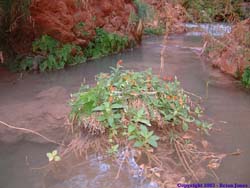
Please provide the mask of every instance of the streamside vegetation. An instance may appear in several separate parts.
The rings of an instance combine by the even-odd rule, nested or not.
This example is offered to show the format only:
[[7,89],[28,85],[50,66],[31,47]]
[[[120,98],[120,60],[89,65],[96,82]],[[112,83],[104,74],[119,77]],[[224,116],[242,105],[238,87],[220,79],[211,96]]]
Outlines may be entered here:
[[[187,134],[198,131],[202,134],[208,134],[213,125],[206,121],[203,115],[203,111],[198,102],[193,101],[189,95],[193,95],[180,88],[180,84],[176,78],[166,82],[160,79],[149,70],[142,72],[135,72],[127,70],[123,70],[119,60],[117,68],[112,68],[111,74],[103,73],[97,75],[97,84],[93,87],[84,84],[77,93],[73,94],[70,104],[72,109],[70,115],[70,129],[75,137],[66,151],[73,151],[80,154],[86,154],[93,151],[106,155],[115,156],[120,152],[124,151],[125,153],[131,151],[135,152],[135,156],[138,162],[142,156],[146,157],[146,161],[143,165],[143,170],[145,170],[145,176],[153,179],[162,185],[164,178],[169,178],[170,173],[180,165],[185,169],[189,176],[198,179],[195,169],[201,165],[197,163],[217,156],[204,152],[198,152],[198,149]],[[158,170],[152,171],[153,167]],[[129,159],[125,158],[123,162]],[[175,156],[179,159],[175,160]],[[127,157],[132,155],[128,154]]]
[[18,70],[28,71],[32,70],[47,71],[61,69],[68,65],[73,65],[86,62],[87,59],[94,59],[114,53],[120,52],[126,48],[130,45],[128,37],[125,36],[123,37],[113,33],[109,33],[104,30],[100,28],[96,28],[96,35],[92,42],[91,41],[85,49],[77,45],[68,43],[64,44],[51,37],[47,35],[43,35],[32,43],[32,51],[35,56],[26,57],[20,61],[22,63],[16,63],[13,69]]
[[250,88],[250,67],[246,67],[242,75],[241,81],[243,85],[247,88]]
[[[30,8],[32,5],[32,1],[28,0],[16,1],[6,1],[2,0],[0,3],[0,26],[1,24],[0,33],[1,35],[0,52],[4,51],[4,55],[5,65],[14,71],[28,71],[32,70],[47,71],[61,69],[68,65],[72,65],[85,62],[88,59],[93,59],[108,55],[108,54],[117,53],[134,44],[131,40],[132,37],[126,36],[130,34],[124,32],[116,32],[115,30],[111,33],[102,28],[96,27],[94,31],[85,28],[86,24],[81,21],[72,28],[72,32],[75,32],[88,41],[91,40],[88,43],[79,45],[73,42],[66,43],[58,40],[45,32],[45,34],[40,36],[38,34],[36,37],[32,35],[29,40],[23,42],[23,46],[28,47],[23,50],[17,49],[19,50],[13,49],[10,55],[4,48],[11,50],[11,46],[15,45],[12,39],[16,38],[21,41],[21,37],[18,33],[12,34],[12,33],[17,27],[26,28],[29,32],[35,29],[32,24],[35,24],[30,12]],[[91,21],[96,22],[96,17],[93,17]],[[29,27],[31,22],[33,27]],[[80,2],[84,4],[88,2]],[[122,19],[126,20],[126,16]],[[19,22],[23,20],[22,24]],[[9,61],[7,60],[10,56]]]
[[44,35],[40,38],[33,42],[32,49],[33,53],[41,56],[42,57],[39,61],[35,62],[35,58],[30,57],[26,57],[22,62],[18,64],[20,66],[16,69],[27,70],[32,70],[37,69],[41,71],[50,70],[61,69],[65,67],[67,65],[71,65],[84,62],[86,61],[86,59],[83,55],[81,47],[73,44],[63,44],[58,41],[47,35]]
[[144,34],[147,35],[163,35],[165,32],[165,30],[163,26],[159,26],[157,27],[146,27],[144,30]]
[[132,41],[129,41],[128,37],[126,36],[120,36],[114,33],[109,33],[104,30],[105,29],[100,28],[96,28],[96,35],[93,41],[92,41],[88,44],[87,48],[82,51],[84,51],[84,55],[88,58],[92,58],[94,59],[111,54],[119,52],[125,49],[131,44],[132,44]]
[[243,0],[237,0],[233,1],[227,0],[191,0],[193,1],[187,0],[182,0],[181,3],[183,7],[187,10],[189,21],[193,22],[194,21],[202,23],[205,22],[233,22],[238,21],[245,18],[245,16],[242,11],[241,6],[241,2],[242,4]]
[[[173,1],[159,1],[155,3],[148,0],[132,0],[136,9],[131,11],[127,28],[131,29],[134,39],[140,44],[143,34],[150,35],[161,35],[165,33],[168,24],[168,30],[177,32],[175,21],[179,19],[182,21],[199,22],[235,22],[246,17],[242,11],[241,4],[243,0],[232,1],[224,0],[197,0],[191,1],[187,0]],[[46,35],[41,36],[33,41],[32,48],[29,53],[25,52],[26,57],[22,54],[4,53],[4,57],[16,55],[16,64],[6,63],[11,69],[19,71],[25,71],[36,70],[43,71],[60,69],[68,65],[72,65],[87,61],[85,60],[99,58],[106,55],[119,52],[130,46],[130,44],[134,44],[128,36],[123,36],[108,32],[101,28],[95,28],[95,36],[87,46],[80,46],[70,43],[66,44],[51,37]],[[14,41],[9,41],[10,33],[21,25],[25,29],[33,29],[24,26],[33,21],[32,20],[29,9],[30,11],[31,0],[14,1],[0,0],[0,49],[0,53],[4,49],[11,51],[10,43],[13,47]],[[78,22],[72,30],[76,31],[81,37],[85,38],[94,37],[86,29],[86,23]],[[20,40],[19,32],[13,35]],[[97,18],[93,16],[94,23]],[[181,28],[180,31],[186,30]],[[27,41],[24,43],[32,43]],[[185,12],[188,15],[184,16]]]
[[207,56],[214,66],[220,68],[224,72],[232,76],[241,81],[242,84],[247,88],[249,88],[249,77],[250,55],[250,28],[249,26],[250,22],[250,18],[245,20],[238,23],[233,27],[232,32],[228,34],[223,37],[218,39],[211,36],[206,36],[205,39],[207,44],[205,52]]

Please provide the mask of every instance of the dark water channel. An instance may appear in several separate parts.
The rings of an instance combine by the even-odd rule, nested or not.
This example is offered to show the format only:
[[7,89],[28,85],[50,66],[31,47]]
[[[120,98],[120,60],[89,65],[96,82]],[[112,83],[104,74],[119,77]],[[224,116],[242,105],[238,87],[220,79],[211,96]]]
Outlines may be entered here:
[[[170,36],[166,51],[164,74],[168,76],[177,76],[185,89],[203,97],[203,104],[206,109],[206,113],[215,123],[215,129],[210,136],[205,137],[211,144],[214,151],[225,153],[235,152],[238,148],[242,153],[237,156],[231,156],[224,159],[220,168],[216,171],[221,183],[250,183],[250,93],[241,88],[234,80],[222,74],[217,70],[213,69],[197,56],[202,45],[202,41],[200,36],[181,35]],[[145,39],[141,47],[121,54],[111,56],[84,64],[68,68],[64,70],[51,73],[35,74],[28,74],[24,75],[23,80],[17,81],[14,85],[9,83],[0,83],[0,104],[17,103],[20,101],[27,101],[32,100],[35,95],[41,91],[56,86],[60,86],[65,88],[69,94],[77,91],[84,77],[88,83],[94,83],[94,75],[101,72],[108,72],[110,66],[114,66],[119,59],[122,59],[126,68],[138,71],[152,68],[153,72],[157,74],[160,66],[160,51],[162,47],[162,37],[154,37]],[[40,166],[47,163],[46,152],[51,151],[55,146],[47,144],[38,144],[26,142],[21,142],[13,145],[0,144],[0,188],[39,188],[43,186],[41,172],[37,171],[30,171],[28,167]],[[87,187],[91,188],[112,187],[136,187],[132,179],[124,174],[115,184],[113,179],[115,173],[111,170],[116,168],[105,162],[99,164],[91,163],[83,167],[83,176],[80,176],[58,185],[56,188],[70,188]],[[209,177],[203,182],[216,182],[215,178]],[[75,183],[81,181],[81,185]],[[208,88],[206,86],[209,81]]]

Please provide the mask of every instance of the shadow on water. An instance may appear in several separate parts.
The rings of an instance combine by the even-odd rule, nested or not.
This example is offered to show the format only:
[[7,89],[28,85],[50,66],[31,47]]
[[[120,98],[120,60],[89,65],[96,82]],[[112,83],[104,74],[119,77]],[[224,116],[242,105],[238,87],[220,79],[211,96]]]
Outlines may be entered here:
[[[210,136],[205,137],[212,145],[213,150],[223,153],[230,153],[240,149],[242,153],[238,156],[230,156],[223,160],[221,166],[216,172],[222,183],[250,183],[250,149],[249,145],[250,119],[250,97],[249,93],[236,84],[234,80],[213,69],[209,66],[197,55],[202,45],[202,41],[200,36],[191,36],[178,35],[171,36],[168,42],[165,57],[164,75],[169,76],[174,76],[176,75],[185,89],[203,97],[207,115],[213,119],[215,123],[215,129]],[[110,66],[114,66],[119,59],[122,59],[126,68],[138,71],[151,68],[156,75],[159,71],[160,63],[160,51],[162,47],[162,37],[153,37],[144,40],[142,47],[124,53],[103,58],[104,59],[89,62],[85,64],[67,68],[67,69],[51,73],[35,74],[37,75],[25,74],[23,80],[18,81],[14,84],[6,83],[0,83],[1,92],[0,103],[3,104],[14,103],[23,100],[33,100],[33,97],[42,90],[55,86],[60,86],[65,88],[69,94],[78,90],[81,83],[84,79],[90,84],[94,83],[94,75],[101,72],[108,72]],[[0,148],[1,153],[0,158],[0,182],[2,188],[22,188],[35,187],[34,185],[39,183],[39,176],[29,172],[25,162],[25,156],[30,154],[31,164],[38,166],[43,162],[46,163],[45,153],[52,147],[48,145],[38,145],[24,142],[13,146],[6,146],[2,144]],[[129,187],[126,177],[119,185],[115,184],[114,186]],[[217,179],[208,177],[204,182],[215,182]],[[106,184],[113,178],[109,176],[105,178]],[[92,185],[92,187],[103,187],[100,185]],[[83,173],[87,174],[88,170]]]

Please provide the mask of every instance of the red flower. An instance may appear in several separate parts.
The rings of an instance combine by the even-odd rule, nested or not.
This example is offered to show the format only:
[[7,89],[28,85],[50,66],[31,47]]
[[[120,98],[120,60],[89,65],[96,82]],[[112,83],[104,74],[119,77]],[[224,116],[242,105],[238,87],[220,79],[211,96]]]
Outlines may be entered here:
[[173,81],[174,80],[173,76],[164,76],[162,79],[165,81]]
[[123,62],[124,61],[120,60],[117,62],[117,67],[118,67],[122,66]]

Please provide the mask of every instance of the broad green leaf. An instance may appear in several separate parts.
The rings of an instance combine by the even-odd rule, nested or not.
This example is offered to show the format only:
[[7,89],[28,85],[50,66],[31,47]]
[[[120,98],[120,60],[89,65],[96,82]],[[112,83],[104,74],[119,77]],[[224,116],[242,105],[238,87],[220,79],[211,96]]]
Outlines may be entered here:
[[148,133],[148,137],[151,137],[154,133],[155,132],[151,131]]
[[61,160],[60,156],[55,156],[54,158],[54,162],[55,161],[57,162]]
[[46,154],[49,160],[49,161],[53,161],[54,157],[53,157],[52,153],[48,153]]
[[139,141],[136,141],[134,145],[134,147],[142,147],[143,146],[143,142]]
[[195,109],[195,113],[198,114],[200,113],[200,110],[197,106]]
[[101,122],[106,120],[106,117],[102,115],[103,116],[100,116],[96,119]]
[[144,112],[144,109],[143,108],[139,110],[137,114],[139,117],[143,116]]
[[144,119],[140,119],[139,122],[144,124],[148,126],[152,126],[151,125],[150,121]]
[[132,140],[138,137],[136,135],[132,135],[128,137],[128,140]]
[[148,130],[146,126],[142,125],[140,127],[141,132],[140,133],[142,136],[146,138],[148,133]]
[[207,122],[203,122],[202,125],[203,128],[207,129],[211,129],[213,125],[214,124],[210,124]]
[[202,122],[198,120],[196,120],[195,123],[198,127],[202,126]]
[[105,109],[103,105],[95,107],[92,111],[94,112],[97,111],[103,111]]
[[128,128],[128,132],[129,134],[133,132],[136,128],[135,125],[129,125]]
[[151,146],[156,147],[158,146],[157,141],[161,138],[155,135],[154,135],[150,137],[148,141],[148,142]]
[[191,123],[195,121],[195,118],[191,116],[185,119],[185,121],[189,123]]
[[156,139],[155,139],[152,137],[150,137],[148,141],[148,143],[152,146],[156,148],[157,146],[158,148],[158,145]]
[[55,156],[59,153],[58,152],[57,150],[53,150],[52,153],[53,156]]
[[160,139],[161,138],[155,135],[154,135],[150,137],[156,140],[156,141]]
[[88,102],[84,104],[83,111],[86,115],[91,115],[91,114],[93,110],[92,111],[93,107],[93,104],[95,104],[91,101],[92,102]]
[[184,130],[185,132],[188,131],[189,127],[187,123],[185,122],[183,122],[182,125],[183,132]]
[[172,115],[174,114],[169,114],[165,116],[165,119],[168,121],[172,120],[174,116]]
[[108,117],[108,122],[111,127],[114,125],[114,121],[113,117]]
[[112,109],[120,109],[125,107],[121,104],[114,104],[110,107],[112,107]]
[[40,64],[39,65],[40,72],[41,71],[43,72],[47,69],[48,65],[46,60],[44,61]]
[[114,114],[114,118],[116,119],[120,119],[122,117],[121,114]]

